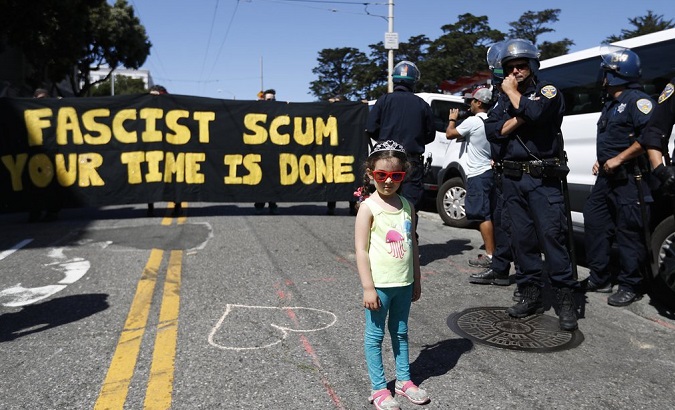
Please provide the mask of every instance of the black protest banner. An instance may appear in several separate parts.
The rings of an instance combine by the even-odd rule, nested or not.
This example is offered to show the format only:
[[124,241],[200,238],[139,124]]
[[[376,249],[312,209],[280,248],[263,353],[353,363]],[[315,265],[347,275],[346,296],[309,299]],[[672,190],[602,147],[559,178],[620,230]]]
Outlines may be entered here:
[[235,101],[176,95],[135,95],[95,98],[51,99],[0,98],[0,209],[21,209],[34,202],[48,203],[54,199],[67,206],[90,205],[94,206],[165,201],[234,202],[308,202],[353,200],[354,187],[362,181],[361,166],[367,153],[367,140],[364,134],[367,105],[355,102],[290,103],[275,101]]

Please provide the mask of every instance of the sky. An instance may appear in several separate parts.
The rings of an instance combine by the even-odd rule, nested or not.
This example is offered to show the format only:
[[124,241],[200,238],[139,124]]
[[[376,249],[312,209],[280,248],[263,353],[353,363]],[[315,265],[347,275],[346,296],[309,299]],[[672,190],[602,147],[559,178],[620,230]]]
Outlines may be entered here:
[[[389,0],[366,1],[329,0],[127,0],[144,26],[152,46],[150,55],[141,69],[148,69],[155,83],[165,86],[170,93],[222,99],[254,100],[261,89],[275,88],[278,100],[296,102],[311,102],[317,99],[309,91],[310,82],[318,78],[311,72],[318,64],[317,59],[322,49],[352,47],[369,54],[369,45],[382,41],[389,30]],[[567,37],[575,42],[571,52],[597,46],[610,35],[619,35],[622,29],[634,29],[628,19],[646,15],[648,10],[675,22],[675,10],[671,0],[616,0],[612,1],[582,0],[499,1],[491,0],[395,0],[393,10],[393,32],[398,33],[399,41],[406,42],[410,37],[423,34],[433,40],[443,35],[442,26],[456,23],[460,14],[469,13],[478,16],[487,16],[491,26],[505,33],[510,29],[509,22],[517,21],[524,12],[560,9],[559,21],[549,26],[556,31],[539,37],[538,41],[557,41]]]

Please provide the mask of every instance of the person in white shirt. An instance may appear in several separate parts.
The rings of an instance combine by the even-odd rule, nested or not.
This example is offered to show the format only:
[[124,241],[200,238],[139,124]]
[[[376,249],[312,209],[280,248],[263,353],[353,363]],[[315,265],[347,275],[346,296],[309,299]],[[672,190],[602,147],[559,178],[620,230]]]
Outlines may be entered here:
[[476,267],[489,268],[495,247],[493,224],[491,216],[490,198],[494,183],[491,159],[491,148],[485,133],[484,121],[487,117],[487,112],[491,106],[492,96],[491,90],[487,88],[478,88],[470,94],[466,94],[465,98],[473,115],[467,118],[458,125],[459,109],[451,109],[449,113],[449,123],[445,133],[448,139],[463,139],[466,143],[466,151],[467,159],[466,163],[467,193],[465,201],[465,208],[467,219],[479,221],[479,228],[485,249],[485,255],[481,254],[475,259],[469,260],[469,265]]

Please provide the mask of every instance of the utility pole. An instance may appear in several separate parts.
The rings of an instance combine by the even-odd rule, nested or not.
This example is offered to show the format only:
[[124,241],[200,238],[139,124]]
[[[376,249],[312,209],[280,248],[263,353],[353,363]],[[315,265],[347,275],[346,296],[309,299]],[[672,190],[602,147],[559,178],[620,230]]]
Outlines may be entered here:
[[388,31],[385,35],[385,40],[384,44],[386,49],[388,49],[388,91],[389,93],[393,92],[393,77],[392,79],[394,64],[394,49],[398,49],[398,33],[393,32],[394,26],[394,5],[393,0],[389,0],[388,3],[389,8],[388,23]]
[[114,91],[115,83],[115,79],[114,68],[111,72],[111,95],[114,96],[115,94],[115,89]]

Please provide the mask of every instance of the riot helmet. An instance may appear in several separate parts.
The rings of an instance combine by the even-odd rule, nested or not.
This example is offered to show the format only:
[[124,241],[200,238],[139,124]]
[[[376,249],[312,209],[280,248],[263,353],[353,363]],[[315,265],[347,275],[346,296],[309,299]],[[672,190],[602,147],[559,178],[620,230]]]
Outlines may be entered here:
[[600,47],[600,52],[602,61],[600,66],[602,78],[606,80],[605,83],[608,86],[617,86],[632,83],[638,83],[641,77],[641,68],[639,56],[629,49],[622,47],[611,45],[604,45]]
[[418,69],[415,64],[409,61],[402,61],[395,65],[392,76],[393,82],[395,84],[401,84],[407,87],[411,90],[413,90],[415,85],[420,78],[420,73]]
[[505,41],[501,41],[490,46],[487,51],[486,60],[489,68],[492,74],[492,80],[493,84],[497,85],[501,84],[504,78],[504,72],[501,63],[500,59],[501,53],[505,44]]
[[537,74],[540,65],[539,60],[540,53],[534,44],[528,40],[524,39],[511,39],[505,41],[501,51],[499,60],[503,68],[509,61],[517,59],[528,59],[529,68],[533,75]]

